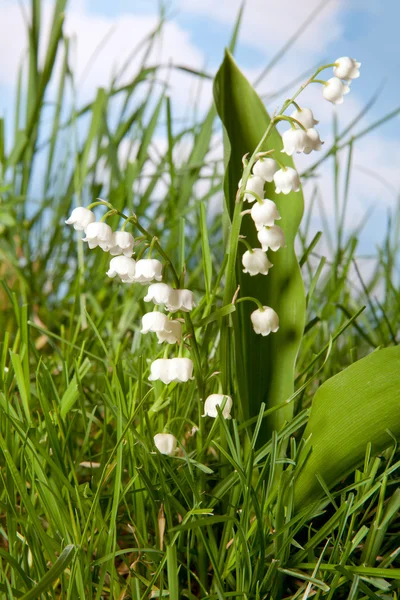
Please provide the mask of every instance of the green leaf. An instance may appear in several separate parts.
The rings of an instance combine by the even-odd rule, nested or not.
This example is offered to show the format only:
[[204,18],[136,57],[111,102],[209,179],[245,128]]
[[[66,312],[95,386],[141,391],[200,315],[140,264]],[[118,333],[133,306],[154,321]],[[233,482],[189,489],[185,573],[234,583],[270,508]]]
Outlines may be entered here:
[[305,462],[298,460],[301,465],[295,484],[295,500],[297,507],[303,507],[323,495],[323,490],[315,475],[319,474],[330,489],[363,462],[367,445],[371,442],[373,454],[378,453],[393,444],[393,436],[400,439],[400,345],[374,352],[328,380],[317,391],[313,400],[309,421],[304,434],[305,440],[311,436],[309,443],[305,443],[304,456],[310,453]]
[[[252,296],[276,310],[280,319],[280,328],[278,332],[265,338],[255,334],[251,325],[250,314],[257,307],[247,302],[238,304],[234,325],[236,339],[235,358],[245,419],[257,415],[262,401],[269,408],[283,402],[294,393],[294,365],[304,327],[305,315],[305,296],[303,283],[294,250],[294,242],[303,212],[303,198],[301,192],[277,196],[274,184],[266,184],[265,196],[275,201],[282,218],[279,224],[285,232],[286,247],[275,253],[269,252],[269,258],[274,265],[267,277],[261,276],[250,277],[242,272],[241,256],[246,249],[237,246],[238,225],[236,221],[232,222],[238,185],[243,173],[242,156],[255,150],[270,122],[270,118],[262,102],[250,84],[237,67],[230,53],[226,52],[225,59],[215,78],[214,95],[217,110],[225,129],[226,173],[224,187],[228,217],[234,234],[227,250],[232,264],[235,257],[235,267],[228,270],[223,304],[230,304],[238,283],[240,287],[240,296]],[[286,408],[272,413],[264,420],[259,439],[260,443],[269,439],[271,431],[280,428],[284,421],[291,418],[292,408],[289,404]],[[293,167],[293,159],[280,152],[282,145],[280,134],[273,128],[263,150],[276,149],[282,162]],[[252,247],[259,247],[254,223],[249,216],[244,216],[239,233],[245,236]],[[222,353],[230,346],[229,341],[221,339]],[[223,336],[230,336],[226,327]],[[222,355],[221,364],[227,363]]]

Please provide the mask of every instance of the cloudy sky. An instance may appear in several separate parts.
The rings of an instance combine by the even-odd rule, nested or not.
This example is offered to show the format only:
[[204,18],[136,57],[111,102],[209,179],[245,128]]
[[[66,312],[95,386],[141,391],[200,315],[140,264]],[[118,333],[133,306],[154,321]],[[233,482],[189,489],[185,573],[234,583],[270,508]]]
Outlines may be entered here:
[[[80,100],[90,98],[97,87],[105,84],[142,38],[156,26],[161,3],[167,17],[162,40],[150,57],[149,62],[177,63],[215,73],[230,37],[240,4],[240,0],[172,0],[168,1],[142,0],[71,0],[67,14],[65,30],[74,39],[74,65],[78,74]],[[351,121],[376,91],[380,89],[380,98],[356,128],[357,132],[400,105],[400,38],[398,34],[400,3],[395,0],[327,0],[318,14],[287,54],[258,84],[257,89],[264,96],[270,110],[276,109],[283,98],[273,94],[308,69],[324,61],[331,62],[343,55],[353,56],[362,63],[362,77],[352,83],[352,89],[342,106],[335,108],[321,98],[321,88],[315,85],[305,92],[302,104],[313,108],[320,123],[320,130],[328,148],[331,138],[333,110],[337,111],[341,130]],[[374,210],[362,239],[362,250],[369,251],[381,238],[388,209],[395,208],[400,182],[398,159],[400,152],[400,118],[396,117],[393,121],[359,141],[354,152],[354,172],[350,190],[349,226],[362,216],[368,207]],[[288,39],[321,4],[321,0],[246,0],[236,60],[252,82],[256,81],[266,66]],[[17,69],[26,47],[26,40],[22,6],[30,6],[25,0],[0,0],[0,113],[11,118]],[[175,114],[188,109],[195,93],[201,109],[206,110],[211,100],[211,85],[206,83],[200,91],[193,88],[193,78],[176,72],[171,79],[171,93]],[[324,191],[324,203],[328,216],[333,214],[333,194],[331,167],[328,163],[321,171],[319,181]],[[48,0],[44,4],[43,19],[46,30],[53,2]],[[299,171],[305,169],[315,161],[315,155],[298,160]],[[130,67],[132,73],[137,66],[137,58]],[[96,61],[90,60],[96,52]]]

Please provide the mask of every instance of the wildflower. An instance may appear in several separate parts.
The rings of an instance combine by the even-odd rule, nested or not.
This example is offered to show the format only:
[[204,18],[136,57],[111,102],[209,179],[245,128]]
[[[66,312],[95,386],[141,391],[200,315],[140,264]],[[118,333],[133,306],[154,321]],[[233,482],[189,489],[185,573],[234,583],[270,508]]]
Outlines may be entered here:
[[307,136],[306,132],[302,129],[297,129],[291,128],[284,132],[282,136],[283,148],[282,152],[284,152],[290,156],[295,152],[299,153],[303,152],[307,144]]
[[174,435],[166,433],[158,433],[153,438],[155,446],[160,453],[166,455],[171,456],[175,454],[177,447],[177,441]]
[[262,203],[256,202],[251,209],[251,217],[253,220],[258,231],[264,226],[273,226],[275,221],[282,219],[277,209],[276,205],[273,201],[268,199],[263,199]]
[[113,245],[110,249],[110,254],[113,256],[121,255],[122,254],[128,257],[132,256],[133,251],[134,239],[132,235],[128,232],[122,231],[117,231],[113,233]]
[[171,297],[166,307],[170,312],[175,312],[179,310],[183,312],[190,312],[194,308],[195,304],[194,293],[187,289],[175,289],[176,296]]
[[350,80],[358,78],[360,75],[359,67],[361,66],[361,63],[349,57],[341,57],[335,61],[336,65],[333,70],[335,77],[345,80]]
[[[255,175],[250,175],[247,181],[246,186],[246,191],[250,191],[256,194],[260,198],[262,198],[264,193],[264,180],[262,177]],[[256,197],[250,193],[245,193],[244,197],[244,201],[251,203],[256,201]],[[241,186],[242,180],[239,181],[239,187]]]
[[134,281],[135,273],[135,268],[136,264],[135,260],[129,257],[122,255],[115,257],[111,259],[110,263],[110,267],[106,274],[112,279],[118,275],[121,281],[125,283],[131,283]]
[[193,379],[193,364],[191,359],[185,358],[173,358],[171,359],[156,359],[151,365],[150,370],[151,372],[149,378],[150,381],[161,380],[163,383],[168,384],[172,382],[186,382],[190,379]]
[[80,231],[85,231],[88,225],[96,220],[94,213],[90,210],[86,208],[82,207],[76,207],[72,212],[68,220],[64,222],[69,225],[73,225],[75,230]]
[[268,182],[273,182],[273,177],[275,173],[279,168],[275,160],[267,157],[261,157],[254,163],[253,170],[253,174],[263,179]]
[[143,315],[142,320],[142,328],[141,333],[144,334],[150,332],[156,332],[159,343],[165,341],[171,344],[178,342],[180,342],[182,335],[182,327],[180,321],[169,320],[166,314],[156,311]]
[[221,407],[224,403],[224,407],[222,409],[222,415],[226,420],[231,418],[230,414],[232,407],[232,399],[230,396],[222,394],[212,394],[206,398],[204,409],[204,414],[201,416],[208,416],[214,418],[218,417],[217,406]]
[[296,192],[300,190],[300,180],[298,174],[296,170],[290,167],[284,167],[277,171],[274,176],[274,180],[276,188],[276,193],[288,194],[292,191]]
[[257,309],[251,313],[250,317],[253,325],[253,328],[256,334],[260,334],[264,337],[268,335],[272,332],[277,332],[279,328],[279,318],[276,312],[271,308],[267,306],[263,306],[262,311],[261,309]]
[[258,239],[261,244],[263,252],[269,249],[275,252],[280,248],[285,247],[285,239],[283,230],[278,226],[275,225],[271,227],[264,227],[258,231],[257,235]]
[[177,291],[170,286],[164,283],[154,283],[149,286],[147,294],[144,298],[144,301],[147,302],[153,301],[157,305],[165,305],[169,311],[171,306],[177,306],[179,302]]
[[341,81],[338,77],[331,77],[326,83],[323,88],[323,97],[327,100],[334,104],[343,104],[343,96],[350,92],[350,87],[346,84]]
[[291,115],[291,117],[299,122],[307,129],[313,128],[319,121],[315,119],[312,110],[308,108],[301,108],[295,110]]
[[98,246],[104,251],[108,251],[113,245],[113,234],[112,230],[110,226],[103,222],[93,222],[89,223],[85,230],[86,236],[82,241],[88,242],[89,248],[92,249]]
[[156,259],[141,259],[137,261],[134,281],[138,283],[145,284],[149,283],[155,279],[157,281],[161,281],[162,277],[162,263]]
[[245,252],[242,257],[242,263],[244,267],[243,272],[248,273],[252,276],[259,274],[267,275],[270,268],[273,266],[268,259],[268,258],[263,250],[258,248],[252,250],[252,252],[248,251]]
[[314,128],[309,128],[306,133],[307,137],[307,144],[304,150],[304,154],[309,154],[312,150],[319,151],[320,151],[323,143],[320,138],[319,132]]

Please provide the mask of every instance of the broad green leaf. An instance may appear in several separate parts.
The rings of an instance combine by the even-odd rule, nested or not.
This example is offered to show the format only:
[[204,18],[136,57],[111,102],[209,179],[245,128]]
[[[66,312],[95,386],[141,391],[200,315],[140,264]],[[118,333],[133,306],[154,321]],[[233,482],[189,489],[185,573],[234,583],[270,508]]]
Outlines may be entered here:
[[[285,232],[286,247],[275,253],[269,252],[269,258],[274,265],[268,275],[251,277],[242,272],[241,256],[245,250],[241,243],[237,249],[234,274],[228,272],[223,304],[230,304],[238,284],[240,285],[240,296],[252,296],[276,310],[280,319],[280,328],[278,332],[265,338],[255,334],[251,326],[250,315],[256,306],[248,302],[239,303],[234,321],[236,342],[235,349],[235,365],[238,375],[243,412],[246,418],[257,415],[262,401],[269,408],[283,402],[293,394],[294,366],[304,327],[305,313],[305,297],[303,284],[294,250],[294,242],[303,212],[303,198],[301,192],[285,195],[275,193],[275,185],[267,183],[265,196],[275,201],[282,218],[279,224]],[[225,129],[225,153],[226,171],[224,187],[227,213],[231,226],[236,227],[232,222],[238,185],[243,173],[242,156],[255,150],[270,122],[270,118],[258,95],[236,65],[230,53],[226,52],[224,61],[216,76],[214,87],[214,96],[217,110]],[[292,409],[289,405],[285,410],[276,411],[266,419],[260,433],[260,442],[269,438],[271,431],[280,428],[284,420],[290,418]],[[276,149],[282,162],[293,167],[293,159],[280,152],[282,145],[280,134],[273,128],[263,150]],[[239,233],[245,236],[252,247],[260,247],[253,221],[249,216],[244,216]],[[230,345],[229,341],[221,339],[222,352],[226,352]],[[227,252],[234,253],[236,249],[231,244]],[[226,357],[221,356],[221,364],[227,364]],[[229,332],[225,330],[222,335],[229,336]]]
[[393,443],[393,436],[400,439],[400,346],[379,350],[360,360],[327,381],[318,389],[314,397],[309,421],[304,434],[305,440],[311,436],[309,443],[305,445],[304,456],[310,452],[299,472],[295,485],[295,499],[297,507],[301,508],[324,494],[316,476],[320,475],[329,488],[333,486],[363,462],[367,445],[371,442],[373,454],[379,453]]

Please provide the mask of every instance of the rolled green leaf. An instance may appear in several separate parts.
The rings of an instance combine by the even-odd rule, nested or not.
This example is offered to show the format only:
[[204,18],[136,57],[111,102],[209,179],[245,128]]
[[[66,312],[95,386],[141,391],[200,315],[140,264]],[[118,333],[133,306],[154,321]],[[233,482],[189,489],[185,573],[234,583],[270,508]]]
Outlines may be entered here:
[[[305,300],[304,287],[294,249],[294,243],[303,212],[303,197],[301,192],[284,195],[275,193],[275,184],[266,183],[265,196],[276,203],[282,218],[278,223],[285,233],[286,247],[274,252],[268,252],[269,259],[274,265],[267,276],[259,275],[252,277],[242,272],[242,256],[245,249],[241,244],[235,248],[230,245],[226,253],[237,251],[235,263],[235,273],[228,273],[224,295],[224,304],[230,303],[239,283],[241,296],[250,296],[259,299],[263,305],[270,306],[279,314],[280,330],[265,337],[254,333],[249,316],[257,307],[249,302],[240,303],[233,318],[235,331],[235,351],[233,352],[227,329],[223,330],[221,342],[221,365],[233,364],[236,370],[242,408],[245,419],[258,414],[262,401],[269,408],[281,403],[293,394],[294,366],[304,327],[305,313]],[[214,84],[214,96],[217,110],[225,129],[225,154],[226,172],[224,186],[227,215],[231,226],[239,180],[243,173],[242,156],[255,150],[270,122],[270,118],[260,98],[236,65],[230,53],[226,52],[225,58],[216,76]],[[284,409],[273,413],[265,419],[259,438],[260,443],[269,439],[272,430],[278,430],[284,421],[291,418],[292,409],[289,405]],[[279,134],[274,127],[262,151],[275,149],[279,158],[285,165],[293,167],[293,159],[281,152],[282,142]],[[250,216],[244,216],[240,232],[254,248],[260,247],[255,226]],[[244,209],[250,208],[245,202]]]
[[[379,350],[360,360],[322,384],[314,396],[310,417],[304,435],[305,440],[311,437],[304,450],[304,456],[309,452],[304,464],[300,467],[295,483],[295,501],[297,508],[302,508],[322,496],[324,492],[317,478],[319,474],[330,489],[355,469],[363,462],[367,445],[371,442],[373,454],[377,454],[393,444],[393,436],[400,439],[400,346]],[[302,461],[300,456],[299,465]]]

